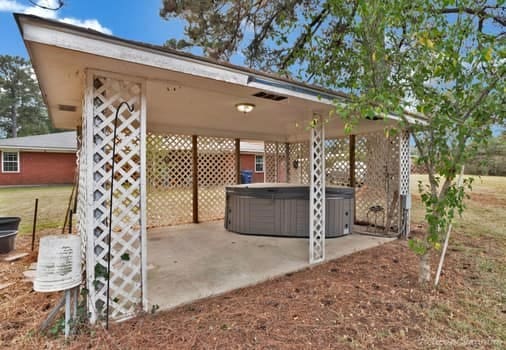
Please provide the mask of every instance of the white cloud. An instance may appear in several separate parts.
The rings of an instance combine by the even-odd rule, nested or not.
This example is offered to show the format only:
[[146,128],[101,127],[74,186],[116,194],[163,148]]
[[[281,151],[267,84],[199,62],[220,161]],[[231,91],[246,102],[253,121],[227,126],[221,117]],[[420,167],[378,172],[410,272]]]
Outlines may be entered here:
[[74,18],[69,18],[65,18],[59,19],[59,21],[70,24],[82,27],[91,29],[107,34],[111,35],[112,31],[108,28],[101,25],[98,20],[94,19],[90,19],[82,20]]
[[23,11],[26,7],[20,4],[15,1],[7,0],[0,0],[0,11],[3,12],[19,12]]
[[[57,20],[66,23],[78,26],[95,30],[107,34],[112,34],[112,31],[108,28],[100,24],[100,22],[96,19],[84,19],[84,20],[71,17],[59,18],[59,12],[35,6],[27,6],[15,0],[0,0],[0,12],[20,12],[46,18]],[[58,8],[58,0],[39,0],[38,4],[45,7],[52,8]]]

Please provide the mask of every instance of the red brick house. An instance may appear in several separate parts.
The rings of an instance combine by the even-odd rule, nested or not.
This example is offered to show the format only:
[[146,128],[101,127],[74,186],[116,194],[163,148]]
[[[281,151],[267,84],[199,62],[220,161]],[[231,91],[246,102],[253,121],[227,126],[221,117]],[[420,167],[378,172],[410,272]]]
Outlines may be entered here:
[[21,137],[0,140],[0,156],[1,160],[0,173],[0,186],[15,185],[70,184],[74,182],[74,178],[76,166],[76,135],[75,131],[59,133]]
[[264,146],[263,142],[251,141],[240,141],[240,171],[247,170],[253,171],[252,182],[264,182]]

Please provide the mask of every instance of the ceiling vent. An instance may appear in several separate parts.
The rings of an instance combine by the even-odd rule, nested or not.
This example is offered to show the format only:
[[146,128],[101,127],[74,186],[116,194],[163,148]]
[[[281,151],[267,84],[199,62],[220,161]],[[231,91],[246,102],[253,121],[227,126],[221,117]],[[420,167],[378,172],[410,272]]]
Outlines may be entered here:
[[255,97],[267,99],[275,101],[281,101],[287,99],[287,97],[270,93],[266,93],[266,92],[261,91],[254,94],[252,95],[255,96]]
[[60,104],[59,103],[58,108],[60,111],[71,112],[76,112],[77,109],[76,106],[72,105],[64,105]]

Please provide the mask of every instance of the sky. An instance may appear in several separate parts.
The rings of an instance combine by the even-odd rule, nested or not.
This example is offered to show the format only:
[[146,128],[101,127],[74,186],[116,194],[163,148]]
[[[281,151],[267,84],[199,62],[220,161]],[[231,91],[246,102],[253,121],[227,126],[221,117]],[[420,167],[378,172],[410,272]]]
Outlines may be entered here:
[[[108,0],[65,0],[63,8],[55,12],[41,9],[34,6],[27,0],[0,0],[0,54],[16,55],[29,58],[13,15],[13,12],[27,13],[49,18],[60,20],[67,23],[84,26],[123,38],[161,45],[170,37],[179,39],[183,38],[183,22],[176,20],[166,21],[159,16],[159,10],[161,6],[161,0],[138,0],[134,1]],[[55,0],[38,0],[40,4],[52,6],[58,2]]]

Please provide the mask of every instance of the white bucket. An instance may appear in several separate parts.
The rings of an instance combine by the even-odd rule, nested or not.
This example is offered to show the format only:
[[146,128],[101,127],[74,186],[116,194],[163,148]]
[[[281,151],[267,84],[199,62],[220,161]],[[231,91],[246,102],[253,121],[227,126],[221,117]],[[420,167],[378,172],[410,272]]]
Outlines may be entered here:
[[79,236],[75,235],[53,235],[40,238],[36,276],[34,283],[34,290],[40,292],[51,292],[69,289],[78,286],[81,282],[81,240]]

